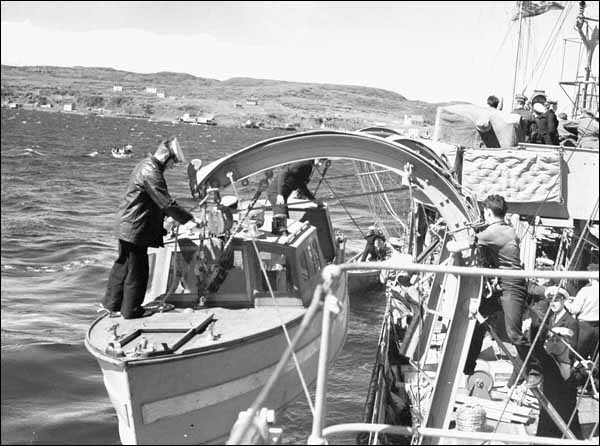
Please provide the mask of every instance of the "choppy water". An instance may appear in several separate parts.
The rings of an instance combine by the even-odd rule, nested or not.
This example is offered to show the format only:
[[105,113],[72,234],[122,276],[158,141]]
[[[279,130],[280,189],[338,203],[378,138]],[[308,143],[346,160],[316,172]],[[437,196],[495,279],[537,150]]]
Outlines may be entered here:
[[[1,444],[119,444],[116,415],[106,393],[98,364],[82,345],[86,329],[96,316],[96,306],[102,296],[110,268],[117,255],[117,242],[113,232],[114,214],[133,166],[162,139],[172,134],[178,137],[187,157],[210,161],[256,142],[285,132],[182,125],[134,120],[3,109],[1,121],[1,371]],[[351,296],[351,319],[347,343],[331,375],[327,424],[360,421],[379,330],[383,296],[374,293],[368,296]],[[310,432],[311,418],[307,403],[300,399],[276,419],[284,429],[284,444],[305,443]],[[170,192],[176,198],[190,196],[184,167],[166,173]],[[132,159],[120,160],[111,157],[109,147],[113,144],[132,143],[135,155]],[[345,204],[351,212],[366,218],[366,209]],[[352,444],[352,436],[337,440]],[[340,224],[350,231],[350,221]],[[348,191],[357,186],[349,182]],[[98,156],[87,156],[97,150]]]

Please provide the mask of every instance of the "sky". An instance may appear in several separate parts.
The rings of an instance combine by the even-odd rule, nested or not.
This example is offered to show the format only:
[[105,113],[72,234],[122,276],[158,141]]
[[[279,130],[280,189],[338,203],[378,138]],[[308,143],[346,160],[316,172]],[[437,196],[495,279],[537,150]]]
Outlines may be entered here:
[[[518,21],[511,21],[516,9],[516,2],[434,2],[299,2],[164,2],[158,1],[36,2],[1,1],[1,63],[8,65],[38,65],[107,67],[141,73],[172,71],[221,80],[240,77],[367,86],[391,90],[411,99],[430,102],[459,101],[484,104],[488,95],[495,94],[511,106],[519,30]],[[555,10],[527,20],[521,28],[521,35],[529,37],[529,51],[520,55],[521,62],[544,67],[529,78],[523,70],[518,77],[518,89],[526,88],[527,96],[535,88],[543,89],[559,103],[559,112],[571,106],[557,82],[575,76],[577,47],[562,40],[578,37],[574,27],[579,2],[572,2],[569,15]],[[539,58],[561,17],[566,21],[552,48],[548,62]],[[589,13],[598,16],[597,2],[588,2]],[[562,62],[566,45],[566,62]]]

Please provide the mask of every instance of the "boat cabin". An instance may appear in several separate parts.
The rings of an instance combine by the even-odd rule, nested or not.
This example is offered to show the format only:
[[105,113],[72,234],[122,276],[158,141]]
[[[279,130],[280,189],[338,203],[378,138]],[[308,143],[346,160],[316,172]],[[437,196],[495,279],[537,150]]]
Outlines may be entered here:
[[[227,254],[223,254],[224,239],[217,237],[201,238],[201,228],[190,234],[173,235],[165,240],[165,248],[149,249],[150,274],[144,305],[157,299],[181,308],[196,306],[200,304],[229,308],[248,308],[274,305],[271,289],[278,306],[308,306],[321,270],[326,264],[334,260],[336,252],[329,216],[325,207],[317,207],[313,204],[305,209],[290,209],[290,214],[300,219],[288,219],[284,230],[274,232],[272,215],[263,215],[262,225],[258,228],[254,221],[232,238]],[[217,273],[217,264],[224,265],[225,274],[218,282],[217,288],[208,285]]]

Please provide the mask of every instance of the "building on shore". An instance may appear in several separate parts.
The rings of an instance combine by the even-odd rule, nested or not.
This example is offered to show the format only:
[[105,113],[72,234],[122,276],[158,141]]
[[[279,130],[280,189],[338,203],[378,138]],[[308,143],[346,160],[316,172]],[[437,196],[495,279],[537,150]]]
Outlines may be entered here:
[[246,105],[258,105],[258,99],[253,97],[246,99]]
[[68,103],[63,105],[63,111],[67,112],[71,112],[75,110],[75,105],[72,103]]
[[123,87],[119,85],[114,85],[113,87],[113,91],[116,92],[121,92],[123,91]]
[[423,115],[413,115],[405,114],[404,117],[404,124],[405,126],[409,126],[422,127],[424,124],[424,119]]
[[157,88],[155,87],[146,87],[145,90],[146,93],[156,94],[157,92]]
[[165,98],[165,93],[163,92],[157,92],[157,97],[160,98]]

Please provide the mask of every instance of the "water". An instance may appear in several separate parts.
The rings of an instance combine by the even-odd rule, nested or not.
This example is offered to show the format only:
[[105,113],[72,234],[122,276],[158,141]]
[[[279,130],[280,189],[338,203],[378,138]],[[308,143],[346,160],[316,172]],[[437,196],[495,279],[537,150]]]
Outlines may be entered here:
[[[256,142],[285,132],[198,126],[21,110],[2,109],[1,156],[1,340],[2,347],[1,444],[119,444],[116,415],[105,390],[99,366],[83,345],[86,329],[97,316],[96,309],[105,288],[109,270],[117,255],[117,241],[113,233],[115,212],[133,166],[167,136],[177,135],[188,159],[199,158],[210,161]],[[351,296],[351,317],[347,342],[331,374],[327,424],[360,421],[378,336],[384,297],[377,293],[365,296]],[[305,443],[311,428],[310,410],[302,397],[276,419],[284,429],[284,444]],[[170,193],[177,198],[190,195],[184,166],[166,173]],[[115,159],[110,156],[110,145],[133,144],[134,156],[130,159]],[[364,206],[345,204],[365,227],[369,224]],[[340,227],[350,232],[352,222],[346,217]],[[354,436],[338,437],[337,442],[353,443]],[[336,210],[333,217],[342,220],[346,213]],[[348,180],[346,194],[357,186]],[[98,156],[87,156],[97,150]]]

